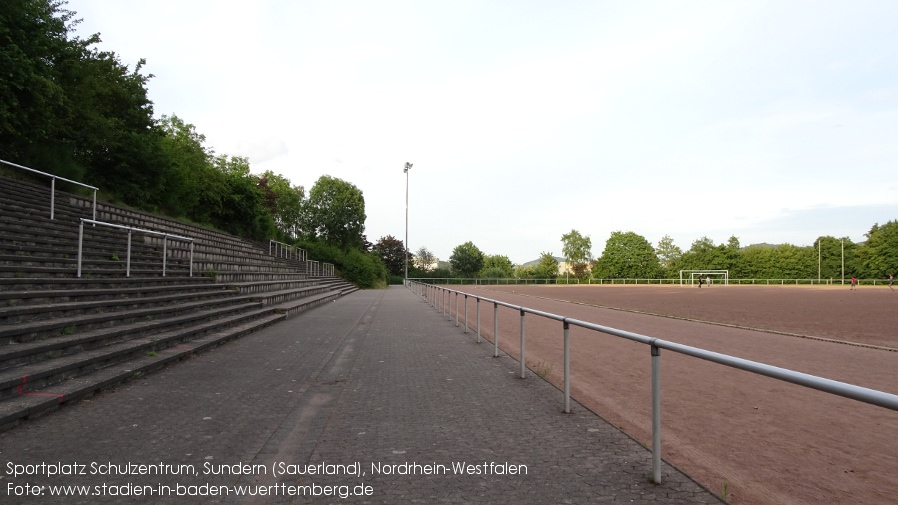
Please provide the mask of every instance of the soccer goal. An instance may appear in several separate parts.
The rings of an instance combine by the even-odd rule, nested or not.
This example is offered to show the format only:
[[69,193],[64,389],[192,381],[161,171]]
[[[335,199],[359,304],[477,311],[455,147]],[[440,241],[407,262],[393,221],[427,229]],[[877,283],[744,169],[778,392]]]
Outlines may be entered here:
[[684,281],[687,281],[691,285],[699,283],[699,279],[705,280],[710,279],[710,283],[721,283],[724,285],[728,285],[729,275],[728,270],[721,270],[711,269],[709,270],[680,270],[680,285],[684,286]]

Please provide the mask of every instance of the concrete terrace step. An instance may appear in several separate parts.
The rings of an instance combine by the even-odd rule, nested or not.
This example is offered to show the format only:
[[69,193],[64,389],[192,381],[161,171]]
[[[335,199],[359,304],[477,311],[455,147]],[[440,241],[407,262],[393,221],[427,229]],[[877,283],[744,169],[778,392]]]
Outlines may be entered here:
[[308,276],[308,263],[272,255],[267,246],[196,226],[108,204],[98,203],[97,220],[193,238],[193,276],[188,275],[189,244],[174,240],[165,242],[166,276],[162,276],[163,238],[151,234],[131,233],[131,277],[125,277],[128,233],[122,229],[85,224],[82,237],[82,277],[76,277],[80,218],[91,218],[90,199],[57,191],[55,219],[49,219],[49,188],[0,178],[0,426],[9,426],[110,386],[325,303],[330,303],[358,288],[340,279]]
[[173,275],[165,277],[144,277],[133,275],[129,278],[124,277],[106,278],[80,278],[72,277],[59,279],[45,278],[0,278],[0,299],[17,296],[7,293],[13,291],[20,292],[61,290],[120,289],[137,289],[166,286],[184,286],[215,285],[212,277],[196,275],[192,277]]
[[242,315],[256,316],[270,313],[272,309],[262,307],[261,303],[246,303],[236,306],[228,306],[196,311],[168,318],[155,320],[136,320],[109,327],[97,328],[76,333],[62,333],[55,337],[0,346],[0,369],[11,369],[24,364],[39,362],[45,360],[53,360],[61,356],[72,354],[88,349],[100,348],[104,346],[130,339],[137,339],[149,334],[154,338],[164,332],[203,324],[234,315]]
[[30,321],[0,327],[0,344],[20,343],[52,337],[58,334],[72,334],[109,326],[119,325],[138,320],[147,320],[161,316],[168,318],[176,315],[220,307],[232,307],[237,308],[246,303],[255,304],[259,303],[244,297],[224,296],[203,300],[160,306],[141,307],[122,312],[97,310],[72,316]]
[[[89,300],[78,297],[73,301],[40,304],[34,303],[4,308],[0,308],[0,323],[7,324],[14,324],[27,322],[36,319],[43,319],[64,317],[97,311],[108,312],[117,312],[144,307],[161,306],[189,301],[207,300],[224,296],[230,297],[234,293],[227,290],[215,287],[211,287],[203,291],[192,290],[183,292],[167,293],[157,296],[124,296],[113,298],[104,298]],[[90,296],[89,292],[84,296]]]
[[16,394],[0,403],[0,430],[9,428],[28,418],[38,416],[57,409],[61,405],[83,399],[103,390],[211,348],[283,320],[285,316],[281,314],[273,314],[265,317],[237,324],[232,327],[214,330],[203,336],[159,351],[139,353],[129,360],[98,369],[87,375],[75,376],[36,390],[21,390],[16,386]]

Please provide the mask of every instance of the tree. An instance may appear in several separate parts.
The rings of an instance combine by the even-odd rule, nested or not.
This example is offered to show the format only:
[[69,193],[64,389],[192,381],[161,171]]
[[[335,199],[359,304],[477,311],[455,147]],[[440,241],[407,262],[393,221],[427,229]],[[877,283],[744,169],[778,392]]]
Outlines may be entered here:
[[715,269],[727,269],[727,262],[724,253],[725,246],[717,247],[709,237],[701,237],[693,242],[689,250],[684,253],[681,257],[680,264],[680,269],[696,270]]
[[655,251],[660,263],[661,268],[664,270],[667,277],[672,277],[672,275],[677,269],[677,265],[682,255],[682,251],[679,246],[674,244],[672,237],[665,235],[659,242]]
[[415,254],[415,264],[420,271],[429,272],[437,266],[435,264],[436,260],[435,255],[428,249],[422,245]]
[[292,186],[288,179],[269,170],[263,173],[258,179],[258,185],[263,194],[263,202],[265,207],[272,216],[279,231],[282,239],[295,239],[300,228],[300,224],[305,196],[303,186]]
[[58,62],[78,59],[82,48],[80,44],[71,42],[68,37],[74,13],[63,9],[60,2],[44,0],[5,0],[0,18],[0,68],[3,76],[0,80],[0,157],[26,165],[35,161],[32,157],[49,145],[62,146],[70,143],[57,141],[68,127],[59,119],[71,116],[71,105],[62,84],[66,79]]
[[344,248],[361,248],[366,219],[364,198],[361,190],[352,184],[337,178],[325,175],[317,180],[309,193],[305,218],[305,229],[314,237],[320,237],[327,243],[337,245]]
[[258,179],[251,174],[248,159],[235,156],[219,155],[213,159],[213,165],[224,180],[223,192],[216,196],[221,204],[216,213],[210,215],[211,223],[221,229],[230,233],[260,241],[270,239],[276,232],[274,220],[263,204],[264,196],[258,185]]
[[606,242],[605,248],[601,256],[597,261],[595,274],[602,278],[656,278],[661,272],[661,265],[651,244],[643,237],[633,232],[626,232],[614,231]]
[[860,265],[860,275],[866,278],[884,278],[891,274],[895,274],[898,267],[898,221],[890,221],[882,225],[875,224],[866,235],[868,241],[857,251]]
[[586,274],[591,256],[591,240],[589,236],[583,236],[576,230],[572,229],[569,233],[563,235],[561,238],[563,245],[562,251],[568,264],[576,276],[582,277]]
[[399,276],[403,276],[406,258],[406,249],[403,242],[390,235],[379,239],[373,246],[374,252],[379,255],[390,275]]
[[510,259],[506,256],[500,255],[489,255],[484,258],[484,263],[479,276],[486,278],[509,278],[514,276],[514,266]]
[[484,260],[484,255],[470,240],[454,248],[452,255],[450,257],[450,262],[453,271],[459,274],[463,277],[472,277],[483,268]]
[[533,272],[535,278],[550,279],[555,279],[558,275],[558,262],[552,253],[548,252],[543,252],[540,256],[538,264],[534,267]]

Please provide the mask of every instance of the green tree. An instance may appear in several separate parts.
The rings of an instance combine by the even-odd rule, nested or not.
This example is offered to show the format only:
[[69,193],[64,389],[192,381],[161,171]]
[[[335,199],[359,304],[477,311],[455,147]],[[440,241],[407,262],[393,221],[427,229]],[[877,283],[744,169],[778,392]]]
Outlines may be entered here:
[[435,255],[426,247],[422,246],[415,252],[415,266],[420,270],[424,272],[429,272],[435,268],[434,264],[436,260]]
[[510,278],[514,276],[514,265],[508,257],[503,255],[485,255],[483,266],[480,273],[480,276],[486,278]]
[[[208,223],[213,209],[217,212],[221,205],[220,196],[224,191],[225,177],[212,166],[212,153],[208,152],[204,145],[206,138],[197,132],[194,125],[186,123],[176,115],[164,115],[158,124],[163,133],[160,143],[167,166],[162,179],[161,196],[158,200],[161,209],[170,215],[177,217],[187,217],[197,222]],[[211,198],[203,194],[215,194]]]
[[706,237],[701,237],[693,242],[689,250],[682,255],[680,261],[680,269],[694,270],[715,269],[727,269],[727,260],[725,254],[725,245],[716,246],[710,238]]
[[42,0],[4,0],[0,17],[0,138],[0,157],[22,164],[46,165],[46,163],[35,163],[40,156],[41,151],[53,145],[53,152],[62,147],[70,159],[74,149],[70,142],[61,141],[69,125],[60,120],[72,116],[71,103],[63,86],[67,79],[59,62],[79,59],[84,46],[69,39],[70,27],[74,13],[61,8],[62,2]]
[[633,232],[624,232],[616,231],[611,233],[601,257],[597,260],[595,276],[602,278],[656,278],[661,273],[662,269],[654,248],[644,237]]
[[365,203],[362,191],[351,183],[323,174],[310,189],[305,216],[305,229],[313,236],[322,238],[325,242],[338,245],[345,248],[361,248],[363,244],[363,236],[366,218],[365,209]]
[[587,272],[591,258],[591,240],[589,236],[583,236],[576,230],[572,229],[569,233],[562,235],[561,239],[563,246],[562,251],[569,266],[577,277],[583,277]]
[[[542,252],[539,259],[538,263],[530,269],[532,278],[543,279],[554,279],[558,277],[558,272],[559,264],[552,253],[548,252]],[[523,274],[527,272],[520,272]]]
[[225,155],[219,155],[213,159],[214,168],[224,177],[224,190],[219,196],[220,207],[210,216],[212,224],[221,229],[230,233],[260,241],[266,240],[274,235],[276,230],[273,218],[264,206],[264,196],[258,185],[258,179],[250,173],[248,159],[241,157],[229,157]]
[[258,185],[263,194],[263,203],[265,207],[272,216],[283,240],[294,239],[298,234],[301,227],[301,220],[305,196],[303,186],[292,186],[288,179],[269,170],[258,177]]
[[483,268],[484,260],[484,255],[470,240],[454,248],[452,255],[450,257],[450,263],[453,271],[463,277],[472,277]]
[[890,274],[898,273],[898,221],[892,220],[882,225],[874,224],[866,235],[867,241],[857,252],[860,265],[859,274],[865,278],[886,278]]
[[666,277],[674,277],[676,272],[679,261],[683,253],[679,246],[674,244],[672,237],[665,235],[659,242],[655,250],[658,259]]
[[[374,244],[373,250],[380,257],[389,274],[395,276],[403,276],[406,259],[406,249],[403,242],[390,235],[381,238]],[[410,263],[413,260],[409,258]]]
[[831,236],[821,236],[813,243],[814,251],[817,255],[819,275],[822,279],[841,279],[842,273],[842,240]]

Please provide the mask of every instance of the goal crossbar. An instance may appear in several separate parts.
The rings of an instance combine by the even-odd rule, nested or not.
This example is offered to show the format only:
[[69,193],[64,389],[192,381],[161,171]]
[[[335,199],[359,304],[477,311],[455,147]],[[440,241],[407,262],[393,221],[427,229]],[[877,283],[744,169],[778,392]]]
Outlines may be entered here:
[[688,277],[689,284],[694,284],[696,277],[701,279],[707,277],[713,276],[718,277],[722,277],[722,281],[724,285],[728,285],[729,275],[729,271],[722,269],[704,269],[700,270],[680,270],[680,285],[684,286],[684,278]]

